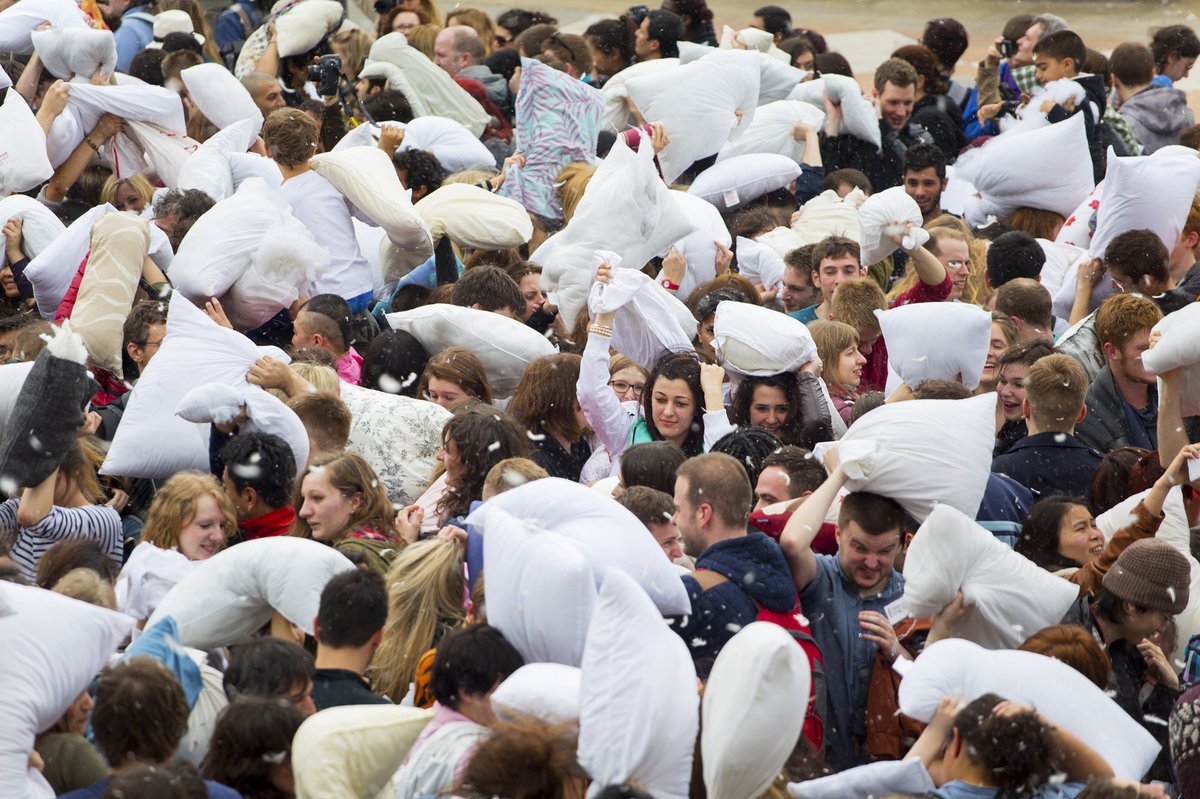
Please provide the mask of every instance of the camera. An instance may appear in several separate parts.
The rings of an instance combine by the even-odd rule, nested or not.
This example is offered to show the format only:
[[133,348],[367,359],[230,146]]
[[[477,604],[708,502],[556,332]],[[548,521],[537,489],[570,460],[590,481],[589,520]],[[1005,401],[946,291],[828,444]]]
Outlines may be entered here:
[[399,4],[399,0],[375,0],[373,7],[374,11],[381,16]]
[[1017,44],[1012,39],[1004,38],[1000,40],[998,47],[999,52],[1002,58],[1008,59],[1013,57],[1017,50]]
[[317,85],[318,94],[322,97],[338,96],[341,73],[341,57],[335,54],[321,55],[318,64],[310,64],[307,68],[307,80]]

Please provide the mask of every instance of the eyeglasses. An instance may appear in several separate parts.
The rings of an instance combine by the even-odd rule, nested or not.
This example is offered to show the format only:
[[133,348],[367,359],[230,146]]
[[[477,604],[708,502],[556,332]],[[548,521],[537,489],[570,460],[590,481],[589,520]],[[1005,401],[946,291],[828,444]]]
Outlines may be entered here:
[[639,398],[643,395],[644,384],[639,385],[628,383],[624,381],[609,381],[608,384],[617,394],[622,395],[632,392],[634,397]]

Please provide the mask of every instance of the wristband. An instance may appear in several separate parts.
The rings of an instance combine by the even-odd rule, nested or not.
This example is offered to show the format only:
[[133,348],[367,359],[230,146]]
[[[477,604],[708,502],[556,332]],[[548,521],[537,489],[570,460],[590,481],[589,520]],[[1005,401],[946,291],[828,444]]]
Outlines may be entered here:
[[672,282],[669,278],[664,278],[659,282],[663,287],[670,291],[676,291],[680,288],[680,284]]
[[612,327],[593,323],[588,325],[587,330],[589,334],[593,334],[611,338],[614,332]]
[[93,143],[89,136],[85,136],[84,141],[93,151],[98,153],[99,149],[99,146]]

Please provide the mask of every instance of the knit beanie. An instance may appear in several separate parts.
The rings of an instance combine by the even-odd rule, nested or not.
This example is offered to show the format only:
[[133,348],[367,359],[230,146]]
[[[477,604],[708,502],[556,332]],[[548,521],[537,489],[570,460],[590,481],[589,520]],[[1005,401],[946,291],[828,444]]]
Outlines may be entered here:
[[1200,796],[1200,685],[1196,685],[1187,690],[1178,700],[1169,715],[1168,728],[1170,757],[1180,795],[1185,797]]
[[1140,607],[1176,615],[1185,609],[1189,601],[1190,565],[1186,557],[1170,545],[1158,539],[1143,539],[1133,543],[1123,552],[1103,579],[1103,586],[1119,598]]

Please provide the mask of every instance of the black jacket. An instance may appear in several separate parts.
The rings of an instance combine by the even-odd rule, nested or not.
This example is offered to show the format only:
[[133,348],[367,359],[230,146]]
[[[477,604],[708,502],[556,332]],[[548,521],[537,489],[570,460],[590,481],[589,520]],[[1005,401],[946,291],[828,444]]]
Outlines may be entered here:
[[1075,82],[1081,85],[1085,92],[1085,99],[1076,105],[1074,111],[1067,111],[1062,105],[1055,105],[1047,115],[1048,122],[1055,123],[1062,121],[1077,113],[1083,113],[1089,150],[1093,165],[1094,178],[1097,183],[1103,179],[1106,169],[1106,145],[1105,126],[1102,127],[1101,122],[1107,106],[1106,93],[1103,80],[1100,76],[1088,74],[1074,78]]
[[1038,497],[1059,493],[1075,496],[1084,496],[1093,473],[1104,457],[1072,436],[1062,433],[1047,432],[1028,436],[1012,445],[1008,452],[994,459],[991,471],[1007,475],[1028,488]]
[[1116,703],[1149,732],[1162,747],[1160,754],[1145,777],[1146,780],[1171,781],[1167,720],[1176,701],[1182,692],[1158,684],[1154,685],[1144,700],[1140,696],[1147,683],[1147,664],[1135,645],[1123,639],[1108,645],[1107,650],[1112,666],[1109,691]]
[[953,163],[967,142],[960,123],[962,112],[956,103],[944,94],[927,94],[913,106],[912,118],[913,122],[926,129],[949,163]]
[[[1124,409],[1124,404],[1115,385],[1110,365],[1106,365],[1089,387],[1086,396],[1087,416],[1076,426],[1076,437],[1084,444],[1101,453],[1106,453],[1118,448],[1134,445]],[[1155,431],[1151,430],[1151,449],[1157,448]],[[1150,400],[1157,407],[1156,392],[1151,387]]]
[[935,143],[933,136],[921,126],[911,122],[899,131],[893,131],[882,119],[879,123],[883,150],[877,150],[871,143],[847,134],[829,137],[823,131],[820,135],[822,160],[827,174],[841,168],[853,168],[862,171],[870,181],[873,194],[902,184],[904,161],[908,148],[920,143],[930,144]]

